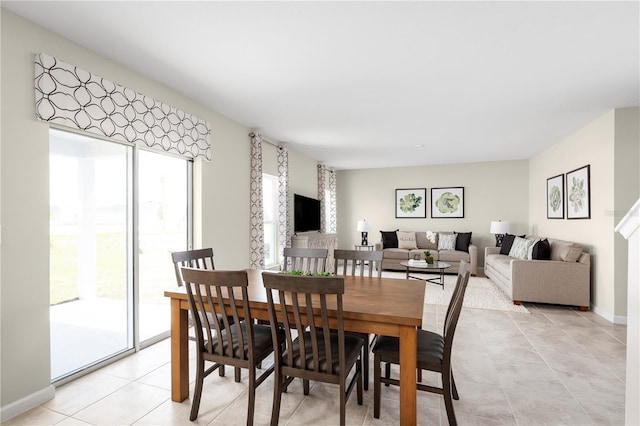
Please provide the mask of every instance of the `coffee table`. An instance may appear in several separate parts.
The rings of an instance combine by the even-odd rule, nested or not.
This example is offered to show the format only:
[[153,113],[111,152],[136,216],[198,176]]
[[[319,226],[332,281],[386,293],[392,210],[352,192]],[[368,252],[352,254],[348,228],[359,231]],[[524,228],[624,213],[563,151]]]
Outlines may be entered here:
[[[444,289],[444,271],[452,266],[451,264],[443,262],[438,261],[434,261],[433,264],[425,263],[415,264],[411,264],[407,261],[408,262],[400,262],[400,264],[406,268],[406,277],[407,279],[411,278],[421,280],[428,282],[433,283],[440,285]],[[433,278],[424,278],[410,275],[410,269],[417,270],[424,271],[425,273],[429,273],[429,271],[439,271],[439,277]]]

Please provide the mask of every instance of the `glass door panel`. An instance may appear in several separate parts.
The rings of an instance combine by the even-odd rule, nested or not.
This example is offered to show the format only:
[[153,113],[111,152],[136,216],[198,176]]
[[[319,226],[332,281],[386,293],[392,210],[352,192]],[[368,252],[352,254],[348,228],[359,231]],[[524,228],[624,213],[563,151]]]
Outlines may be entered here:
[[182,251],[188,248],[188,230],[191,223],[188,219],[189,167],[190,161],[153,152],[140,150],[138,158],[138,200],[139,262],[139,304],[140,342],[162,335],[168,335],[170,324],[169,300],[164,295],[164,291],[177,285],[170,255],[171,251]]
[[50,130],[50,313],[51,335],[51,372],[53,382],[133,347],[131,265],[131,179],[132,149],[127,146],[56,130]]

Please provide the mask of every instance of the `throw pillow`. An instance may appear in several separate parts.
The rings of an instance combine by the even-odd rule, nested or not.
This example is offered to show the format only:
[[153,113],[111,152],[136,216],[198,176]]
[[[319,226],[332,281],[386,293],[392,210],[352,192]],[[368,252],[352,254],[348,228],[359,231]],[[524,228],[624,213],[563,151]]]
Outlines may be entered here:
[[398,241],[396,231],[380,231],[381,233],[381,238],[383,246],[383,249],[388,248],[398,248]]
[[[503,238],[500,254],[507,255],[509,255],[512,245],[516,236],[512,234],[507,233]],[[525,238],[525,235],[522,235],[521,238]]]
[[563,261],[568,262],[576,262],[580,256],[582,252],[582,246],[578,244],[571,244],[566,251],[561,254],[561,257]]
[[410,250],[417,249],[416,240],[416,236],[415,232],[405,232],[397,231],[398,248],[402,249],[406,249]]
[[452,250],[452,251],[456,249],[456,242],[457,234],[446,234],[440,233],[438,240],[438,250]]
[[472,233],[473,232],[469,232],[465,233],[455,233],[457,234],[455,250],[458,251],[468,252],[468,249],[471,241]]
[[428,231],[426,232],[416,232],[416,244],[419,249],[436,250],[438,249],[438,232]]
[[533,242],[529,245],[527,255],[527,259],[530,260],[534,259],[533,256],[533,251],[535,246],[540,240],[539,238],[531,237],[527,238]]
[[532,258],[538,260],[550,260],[550,246],[547,238],[544,239],[537,242],[533,247]]
[[514,257],[527,260],[529,248],[534,241],[519,237],[515,237],[508,256]]

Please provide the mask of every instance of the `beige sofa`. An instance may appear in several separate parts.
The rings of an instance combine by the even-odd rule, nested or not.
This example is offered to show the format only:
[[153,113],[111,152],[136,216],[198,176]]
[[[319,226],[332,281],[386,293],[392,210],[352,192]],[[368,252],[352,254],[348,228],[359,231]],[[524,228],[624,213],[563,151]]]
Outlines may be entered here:
[[[451,264],[451,267],[445,270],[445,273],[458,273],[460,261],[464,261],[470,264],[472,275],[477,275],[477,247],[470,243],[468,247],[468,252],[457,250],[438,250],[438,239],[434,242],[429,241],[424,231],[407,231],[416,233],[416,249],[394,248],[383,248],[383,242],[375,243],[375,250],[383,250],[383,255],[382,268],[385,270],[395,270],[404,271],[407,269],[399,263],[414,259],[414,255],[418,255],[422,259],[424,259],[424,251],[429,249],[435,261],[441,261]],[[454,234],[451,232],[446,232],[446,234]]]
[[[590,255],[582,250],[582,246],[576,243],[548,238],[551,260],[537,260],[521,259],[500,253],[501,247],[485,247],[484,274],[498,285],[517,305],[523,302],[534,302],[578,306],[582,311],[590,308]],[[530,235],[527,239],[537,239]]]

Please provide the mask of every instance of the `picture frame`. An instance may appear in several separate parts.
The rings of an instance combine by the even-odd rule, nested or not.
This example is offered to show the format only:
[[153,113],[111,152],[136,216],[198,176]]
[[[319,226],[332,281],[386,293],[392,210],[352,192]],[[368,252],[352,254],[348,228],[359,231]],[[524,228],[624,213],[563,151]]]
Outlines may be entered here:
[[395,189],[395,202],[396,218],[426,218],[426,188],[411,188],[407,189]]
[[590,219],[590,165],[587,165],[566,173],[567,215],[567,219]]
[[565,204],[564,199],[565,195],[564,188],[564,173],[547,179],[547,219],[564,219]]
[[432,203],[431,214],[431,218],[464,218],[464,187],[446,187],[442,188],[431,188],[431,205]]

